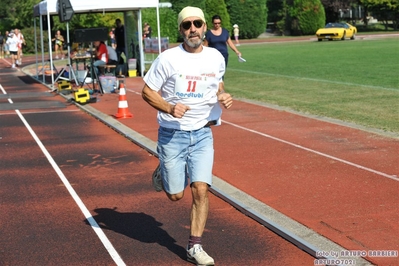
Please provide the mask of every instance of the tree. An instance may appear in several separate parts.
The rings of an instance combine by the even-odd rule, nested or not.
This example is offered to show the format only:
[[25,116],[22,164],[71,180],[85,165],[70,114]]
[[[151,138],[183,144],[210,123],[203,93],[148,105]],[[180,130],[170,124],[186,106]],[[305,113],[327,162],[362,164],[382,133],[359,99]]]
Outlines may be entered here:
[[232,27],[229,14],[227,11],[227,9],[226,5],[224,1],[216,0],[206,0],[206,11],[207,17],[208,29],[212,28],[211,22],[212,24],[212,17],[215,15],[219,15],[221,18],[222,22],[222,26],[230,31]]
[[320,1],[321,0],[294,0],[294,4],[292,8],[291,15],[293,17],[292,24],[292,33],[296,35],[301,34],[307,35],[314,34],[317,30],[325,25],[325,13],[324,8]]
[[382,20],[385,26],[386,31],[388,28],[389,21],[391,20],[393,24],[393,28],[396,30],[398,29],[399,19],[399,0],[360,0],[361,4],[362,4],[380,20]]
[[28,0],[20,1],[6,0],[2,0],[0,7],[0,12],[1,30],[9,30],[12,28],[17,28],[22,29],[32,27],[33,23],[32,14],[33,16],[33,7],[41,1],[39,0]]
[[[159,11],[160,18],[160,22],[161,30],[160,28],[161,37],[169,37],[169,42],[172,43],[176,42],[179,36],[177,25],[177,15],[175,11],[169,8],[160,8]],[[152,31],[152,37],[157,37],[159,29],[158,28],[156,18],[156,8],[150,8],[148,9],[142,9],[142,18],[143,22],[147,22],[151,25]]]
[[172,4],[172,8],[178,15],[182,9],[187,6],[189,6],[198,7],[202,9],[205,14],[206,6],[205,0],[170,0],[172,1],[168,1]]
[[238,24],[240,28],[240,38],[245,39],[253,38],[257,38],[261,34],[265,32],[267,25],[267,9],[266,0],[226,0],[226,4],[228,12],[230,16],[230,21],[234,24]]
[[293,18],[291,27],[292,33],[296,35],[301,34],[307,35],[315,33],[318,29],[323,27],[326,23],[326,17],[323,5],[321,4],[320,0],[294,0],[294,5],[292,8],[291,15]]
[[285,34],[286,36],[286,32],[290,30],[291,26],[291,22],[290,9],[289,5],[287,4],[287,0],[283,0],[282,3],[282,5],[277,14],[278,21],[276,21],[276,29],[277,33],[284,36]]
[[345,10],[350,9],[350,7],[357,4],[359,0],[321,0],[321,2],[325,9],[326,17],[327,22],[338,22],[340,19],[340,10]]

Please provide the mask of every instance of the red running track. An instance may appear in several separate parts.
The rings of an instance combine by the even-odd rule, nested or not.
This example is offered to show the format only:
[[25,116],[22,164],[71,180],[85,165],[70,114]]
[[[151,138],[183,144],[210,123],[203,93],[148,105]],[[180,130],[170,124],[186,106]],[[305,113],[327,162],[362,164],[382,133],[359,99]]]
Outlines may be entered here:
[[[223,126],[213,128],[215,140],[215,158],[214,174],[248,194],[324,236],[348,250],[399,250],[399,244],[399,178],[399,140],[349,127],[255,104],[235,100],[233,108],[223,112]],[[140,95],[143,84],[142,78],[127,78],[126,83],[128,108],[134,117],[118,121],[156,142],[157,136],[156,111],[144,102]],[[116,114],[118,106],[118,94],[106,94],[98,97],[99,101],[91,106],[108,115]],[[399,265],[398,258],[366,257],[370,261],[379,265]]]
[[[324,236],[348,250],[399,250],[399,178],[399,139],[381,135],[334,123],[260,105],[235,100],[233,108],[223,112],[223,126],[213,128],[216,149],[214,171],[215,175],[284,214]],[[157,135],[156,112],[141,99],[140,93],[143,86],[142,78],[126,78],[128,109],[135,117],[118,121],[156,142]],[[119,94],[106,94],[98,97],[98,101],[90,106],[106,114],[111,115],[117,114]],[[366,257],[371,262],[380,265],[399,265],[398,258]]]

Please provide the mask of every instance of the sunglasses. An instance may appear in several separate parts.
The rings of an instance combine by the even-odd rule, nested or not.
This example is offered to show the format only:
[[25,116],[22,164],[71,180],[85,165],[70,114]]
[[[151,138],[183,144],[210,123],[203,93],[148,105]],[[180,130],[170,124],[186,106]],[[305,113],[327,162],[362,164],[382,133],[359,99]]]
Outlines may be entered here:
[[204,23],[203,21],[199,19],[200,20],[188,21],[182,22],[181,25],[184,30],[187,30],[191,28],[192,24],[197,28],[201,28],[202,27]]

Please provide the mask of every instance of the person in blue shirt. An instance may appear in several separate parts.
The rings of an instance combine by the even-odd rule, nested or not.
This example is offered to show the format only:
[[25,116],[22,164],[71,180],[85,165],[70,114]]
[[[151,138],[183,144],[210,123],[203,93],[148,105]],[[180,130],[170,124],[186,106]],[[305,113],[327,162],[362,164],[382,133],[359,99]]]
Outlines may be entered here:
[[223,56],[225,60],[226,66],[227,68],[228,60],[228,46],[235,52],[238,57],[241,57],[241,54],[232,41],[230,37],[229,31],[226,29],[221,27],[221,23],[222,21],[220,15],[213,15],[212,20],[213,27],[207,31],[205,36],[204,45],[207,46],[212,47],[218,50]]

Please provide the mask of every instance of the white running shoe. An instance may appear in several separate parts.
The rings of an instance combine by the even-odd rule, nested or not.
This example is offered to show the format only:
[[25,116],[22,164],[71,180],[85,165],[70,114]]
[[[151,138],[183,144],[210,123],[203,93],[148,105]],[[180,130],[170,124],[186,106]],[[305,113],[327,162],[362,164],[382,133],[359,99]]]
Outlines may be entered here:
[[187,260],[190,262],[194,263],[198,266],[203,266],[214,265],[214,259],[211,257],[203,250],[202,245],[198,244],[195,244],[191,249],[187,250]]
[[57,57],[56,55],[55,59],[59,59],[58,55]]
[[160,164],[158,164],[158,165],[154,172],[153,173],[152,178],[152,182],[154,189],[158,192],[162,191],[163,190],[162,183],[162,179],[160,169]]
[[12,68],[15,68],[15,64],[12,64]]

